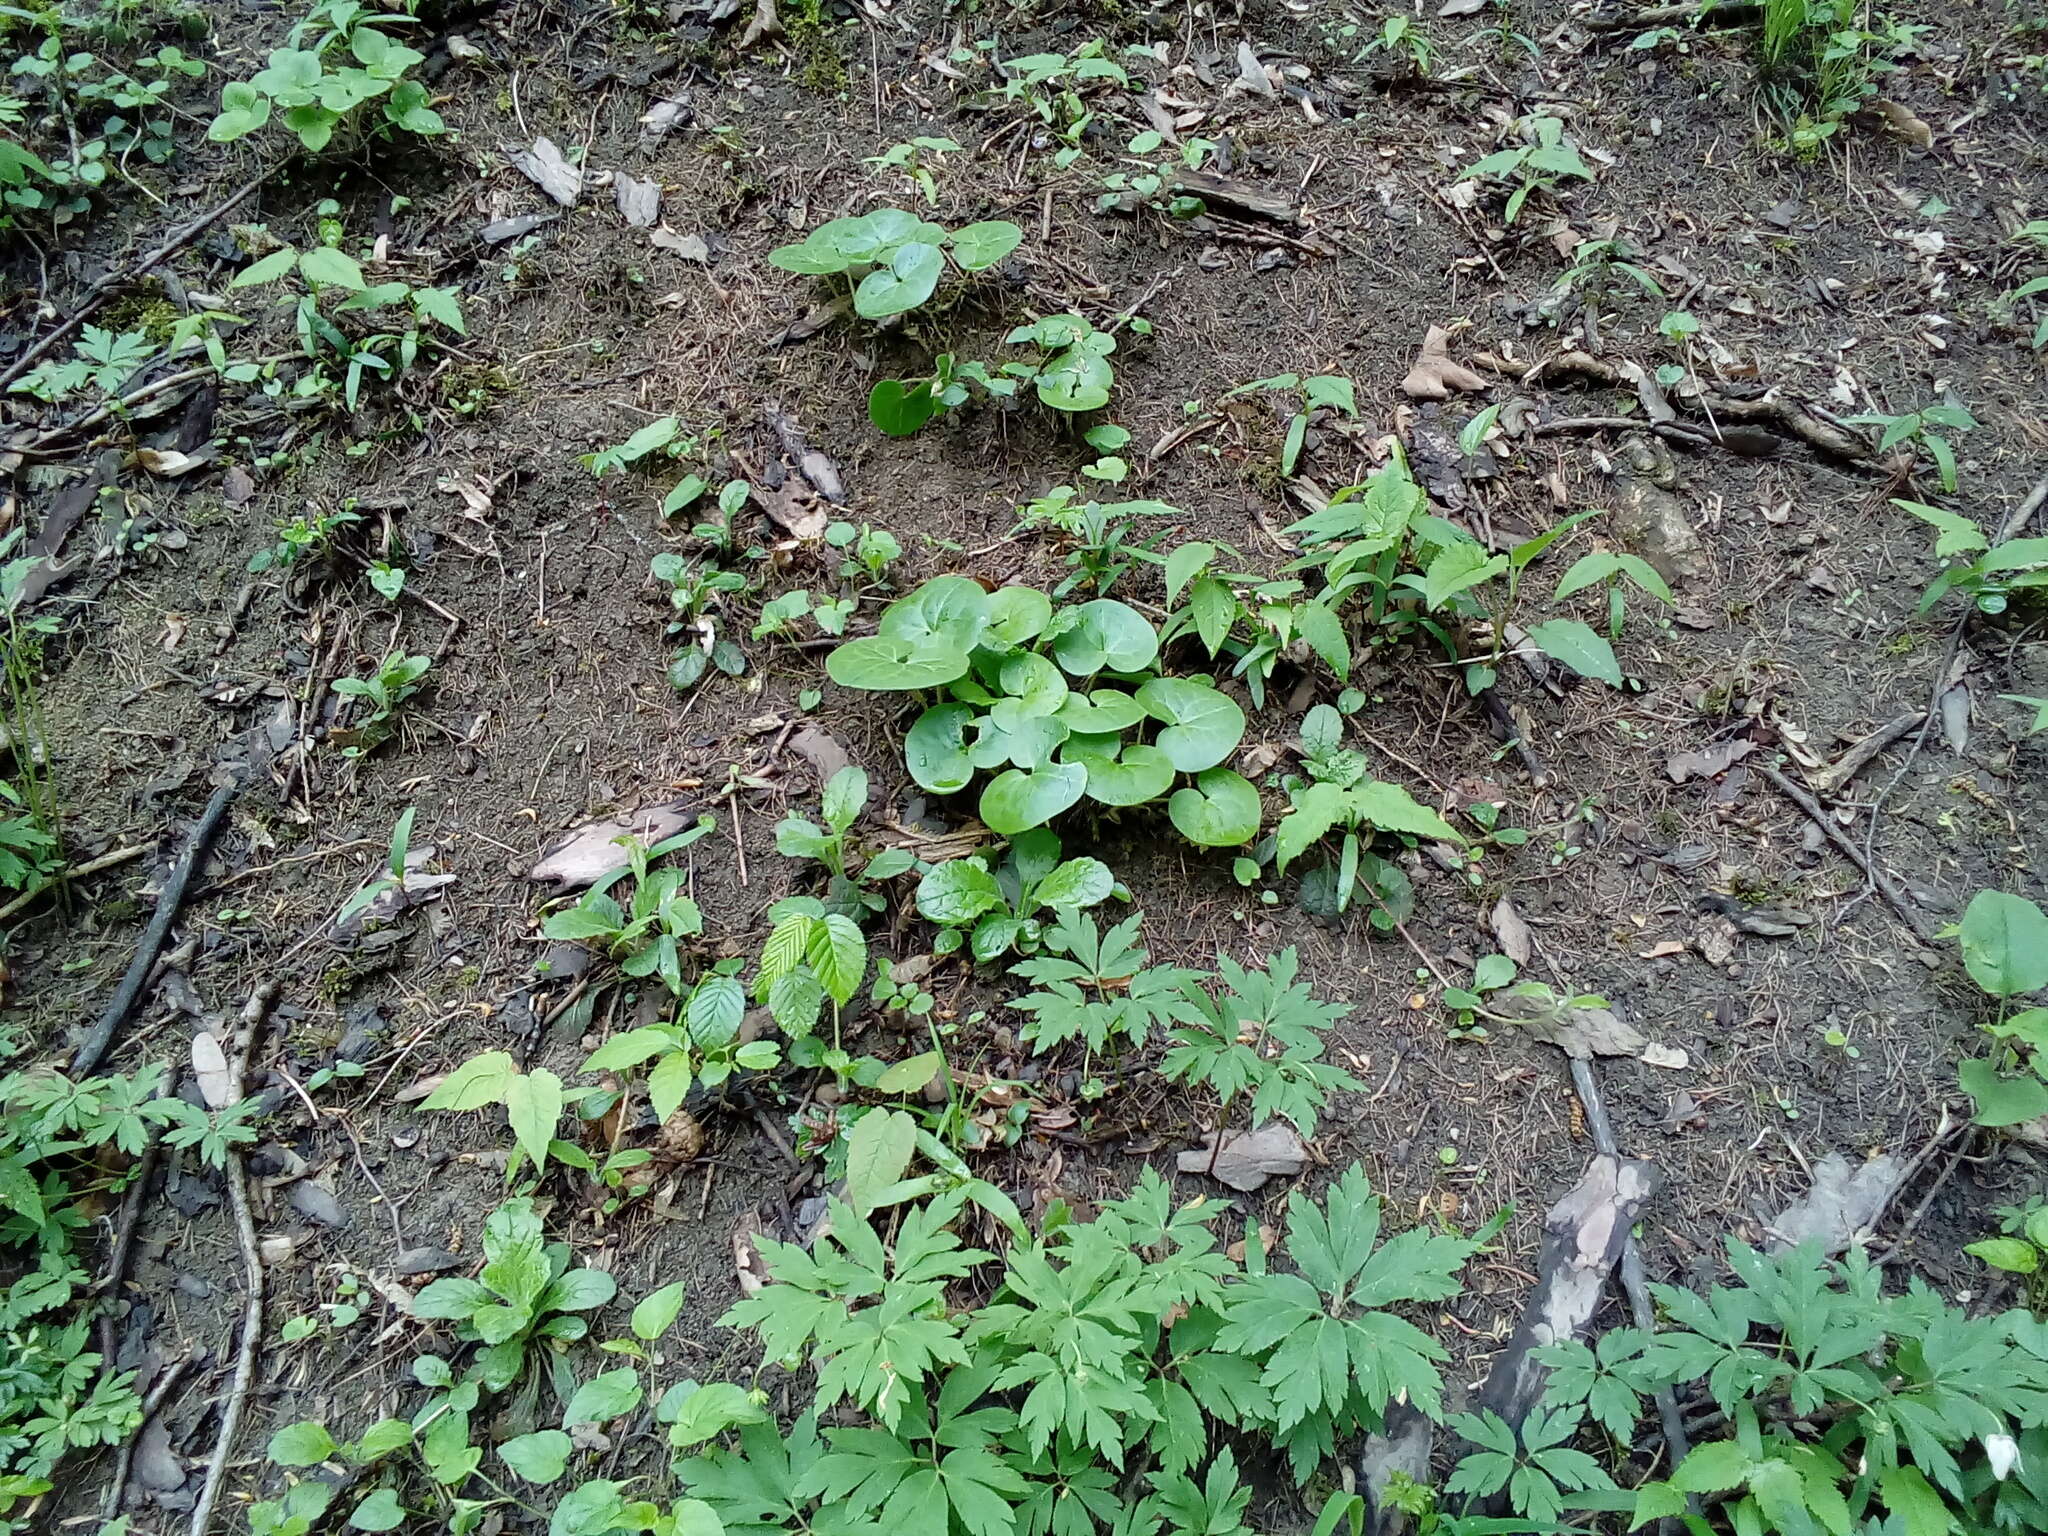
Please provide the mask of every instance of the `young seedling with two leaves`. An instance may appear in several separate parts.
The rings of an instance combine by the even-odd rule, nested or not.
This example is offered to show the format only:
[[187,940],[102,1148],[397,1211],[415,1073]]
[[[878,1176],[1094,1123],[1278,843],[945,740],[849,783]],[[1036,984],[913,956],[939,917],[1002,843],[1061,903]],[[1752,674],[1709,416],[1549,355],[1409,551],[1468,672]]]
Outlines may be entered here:
[[816,860],[825,866],[829,879],[825,902],[827,912],[840,912],[858,921],[864,912],[883,912],[887,900],[878,886],[912,870],[916,864],[914,856],[902,848],[886,848],[864,858],[849,836],[869,799],[869,783],[864,769],[850,764],[836,772],[823,788],[820,809],[824,827],[796,815],[784,818],[775,828],[776,850],[787,857]]
[[1962,592],[1982,614],[2002,615],[2015,599],[2048,589],[2048,537],[2011,538],[1993,546],[1972,518],[1915,501],[1895,499],[1893,504],[1936,529],[1935,555],[1944,567],[1922,596],[1916,612],[1927,614],[1950,590]]
[[946,271],[948,250],[954,265],[968,276],[996,266],[1019,245],[1023,233],[1016,224],[1001,220],[983,221],[952,231],[902,210],[884,208],[865,215],[832,220],[812,231],[803,241],[776,248],[769,256],[770,264],[800,275],[843,277],[849,286],[854,313],[869,320],[883,320],[912,311],[931,299]]
[[1901,444],[1926,452],[1935,462],[1942,491],[1953,496],[1959,486],[1954,448],[1944,433],[1973,431],[1980,425],[1965,407],[1937,402],[1914,412],[1896,416],[1873,412],[1846,418],[1850,425],[1876,426],[1882,429],[1877,450],[1882,454]]
[[1355,421],[1358,416],[1354,384],[1348,377],[1334,374],[1310,375],[1287,373],[1240,385],[1220,397],[1219,404],[1260,392],[1300,393],[1303,407],[1290,417],[1283,441],[1279,468],[1283,477],[1293,477],[1303,453],[1311,420],[1316,410],[1326,411]]
[[335,680],[330,687],[335,694],[363,701],[366,711],[346,728],[330,731],[328,739],[341,746],[344,756],[359,757],[373,750],[393,735],[398,711],[421,690],[432,663],[432,657],[395,652],[385,658],[375,672],[364,678],[346,677]]
[[1505,211],[1506,223],[1513,224],[1530,194],[1540,191],[1554,200],[1564,179],[1593,179],[1577,149],[1564,140],[1564,123],[1555,117],[1535,116],[1522,119],[1518,127],[1525,141],[1486,155],[1460,173],[1456,181],[1487,177],[1510,188]]

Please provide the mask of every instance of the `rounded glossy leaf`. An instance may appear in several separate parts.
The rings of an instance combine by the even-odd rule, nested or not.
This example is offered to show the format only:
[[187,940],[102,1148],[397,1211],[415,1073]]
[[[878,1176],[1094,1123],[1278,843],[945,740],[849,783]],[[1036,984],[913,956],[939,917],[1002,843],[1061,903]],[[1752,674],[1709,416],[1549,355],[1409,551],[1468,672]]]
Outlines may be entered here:
[[965,743],[965,732],[975,712],[966,704],[950,703],[927,708],[912,725],[905,739],[906,766],[915,782],[934,794],[953,794],[966,787],[974,772]]
[[1006,646],[1020,646],[1039,635],[1052,615],[1053,606],[1051,598],[1034,587],[1006,586],[987,596],[988,634]]
[[912,241],[896,250],[888,264],[869,273],[856,288],[854,302],[855,311],[866,319],[882,319],[914,309],[931,297],[944,270],[943,256],[937,247]]
[[820,229],[833,231],[834,245],[854,264],[876,264],[886,261],[905,244],[915,242],[937,246],[944,240],[946,232],[942,227],[918,219],[915,215],[900,209],[879,209],[861,217],[833,221]]
[[928,643],[959,651],[959,669],[951,675],[959,678],[968,670],[968,654],[979,641],[988,621],[988,597],[977,582],[962,576],[939,576],[889,606],[880,617],[879,635],[919,643]]
[[1046,657],[1030,652],[1022,652],[1007,659],[1002,666],[1000,678],[1002,688],[1025,714],[1049,715],[1059,711],[1069,696],[1068,684],[1058,668]]
[[1018,225],[1005,220],[991,220],[968,225],[954,232],[951,241],[954,259],[966,271],[979,271],[995,265],[1014,251],[1021,241],[1022,232]]
[[938,641],[920,642],[886,634],[852,640],[835,648],[828,656],[826,670],[831,679],[842,686],[877,691],[905,691],[937,686],[957,680],[969,667],[966,652]]
[[1075,413],[1097,410],[1108,404],[1114,371],[1104,358],[1070,347],[1054,356],[1035,376],[1035,390],[1041,402],[1055,409]]
[[886,435],[901,437],[912,435],[929,420],[937,411],[928,380],[907,387],[903,381],[882,379],[871,389],[868,405],[871,422]]
[[1124,673],[1140,671],[1156,659],[1158,648],[1157,635],[1151,624],[1137,611],[1114,599],[1095,599],[1073,610],[1073,621],[1054,642],[1053,651],[1060,665],[1072,675],[1089,676],[1106,669]]
[[1100,803],[1116,806],[1134,806],[1157,799],[1168,790],[1176,772],[1167,755],[1155,747],[1136,743],[1125,746],[1117,756],[1071,751],[1063,754],[1067,760],[1081,763],[1088,771],[1086,795]]
[[783,270],[803,275],[826,275],[843,271],[850,263],[830,239],[822,239],[830,225],[821,228],[804,241],[778,247],[770,253],[768,259],[771,264]]
[[1031,897],[1042,906],[1058,908],[1094,906],[1107,899],[1114,892],[1114,876],[1107,866],[1092,857],[1081,857],[1061,863],[1031,890]]
[[991,769],[1009,765],[1032,770],[1046,763],[1070,733],[1065,725],[1052,715],[1035,715],[1025,712],[1014,699],[1003,699],[979,722],[980,732],[968,754],[976,768]]
[[1145,717],[1145,711],[1129,693],[1114,689],[1098,689],[1086,694],[1070,693],[1060,710],[1060,717],[1077,733],[1113,735],[1129,729]]
[[1177,790],[1169,801],[1168,812],[1175,827],[1194,844],[1217,847],[1237,846],[1251,841],[1258,833],[1262,809],[1257,791],[1247,780],[1229,769],[1213,768],[1197,776],[1194,786]]
[[1088,776],[1086,768],[1078,763],[1049,764],[1031,772],[1013,769],[999,775],[983,790],[978,809],[983,823],[1000,835],[1008,836],[1037,827],[1071,807],[1081,798]]
[[1241,742],[1246,726],[1245,716],[1235,701],[1212,686],[1186,679],[1162,678],[1146,682],[1137,692],[1136,701],[1149,715],[1165,724],[1155,743],[1179,772],[1197,773],[1220,765]]

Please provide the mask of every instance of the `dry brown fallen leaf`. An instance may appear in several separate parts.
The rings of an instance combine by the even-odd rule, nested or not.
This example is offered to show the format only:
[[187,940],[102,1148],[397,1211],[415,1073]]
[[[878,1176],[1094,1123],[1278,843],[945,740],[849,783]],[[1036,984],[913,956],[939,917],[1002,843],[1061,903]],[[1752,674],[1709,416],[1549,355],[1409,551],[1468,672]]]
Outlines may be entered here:
[[1503,895],[1492,910],[1490,920],[1492,929],[1503,954],[1520,966],[1528,964],[1533,954],[1533,936],[1527,923],[1515,908],[1508,897]]
[[1932,130],[1927,122],[1899,103],[1878,97],[1869,103],[1869,109],[1879,117],[1891,133],[1924,149],[1932,149],[1934,141]]
[[1649,1065],[1673,1068],[1685,1067],[1690,1060],[1682,1049],[1654,1043],[1608,1008],[1577,1003],[1551,995],[1547,989],[1523,991],[1519,988],[1493,996],[1489,1005],[1495,1012],[1514,1019],[1532,1037],[1556,1045],[1574,1060],[1589,1060],[1596,1056],[1634,1056]]
[[650,846],[675,834],[694,818],[695,807],[682,801],[643,808],[628,815],[585,824],[560,838],[527,873],[530,880],[556,882],[563,889],[580,888],[617,869],[625,867],[628,857],[617,839],[631,834]]
[[754,1296],[772,1281],[765,1262],[754,1240],[763,1230],[759,1216],[749,1210],[738,1219],[731,1239],[738,1284],[743,1296]]
[[659,184],[651,179],[636,178],[621,172],[614,174],[612,183],[615,205],[620,215],[630,227],[653,227],[659,220],[661,190]]
[[1691,779],[1704,779],[1717,777],[1735,764],[1752,755],[1758,750],[1757,743],[1746,738],[1735,738],[1700,749],[1675,752],[1668,757],[1666,766],[1668,775],[1674,783],[1682,784]]
[[1448,399],[1453,391],[1480,391],[1489,387],[1489,380],[1447,357],[1447,349],[1450,333],[1442,327],[1432,325],[1428,329],[1416,361],[1402,383],[1403,390],[1410,398],[1440,400]]
[[237,1100],[228,1062],[218,1039],[211,1032],[201,1032],[192,1038],[190,1055],[194,1079],[206,1106],[213,1110],[225,1109]]
[[1208,1174],[1232,1188],[1247,1193],[1261,1188],[1271,1177],[1297,1175],[1306,1160],[1306,1149],[1295,1129],[1283,1122],[1269,1122],[1250,1131],[1227,1134],[1212,1158],[1213,1133],[1201,1147],[1180,1153],[1177,1162],[1181,1172]]
[[560,206],[571,207],[578,201],[583,185],[583,169],[569,162],[555,143],[545,136],[539,136],[530,148],[511,152],[510,157],[513,166],[537,185]]

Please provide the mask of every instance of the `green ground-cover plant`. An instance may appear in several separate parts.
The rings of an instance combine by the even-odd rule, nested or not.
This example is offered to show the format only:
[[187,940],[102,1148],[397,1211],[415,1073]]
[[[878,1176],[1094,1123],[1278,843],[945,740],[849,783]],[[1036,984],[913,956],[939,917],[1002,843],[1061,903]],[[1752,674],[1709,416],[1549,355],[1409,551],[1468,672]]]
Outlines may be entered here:
[[1006,220],[983,221],[951,231],[900,209],[880,209],[865,215],[831,220],[811,232],[803,241],[778,247],[768,256],[772,265],[803,275],[844,277],[850,286],[854,311],[863,318],[879,321],[915,310],[932,298],[946,272],[947,254],[963,274],[979,273],[1001,263],[1021,242],[1021,228]]
[[1651,1336],[1626,1338],[1599,1355],[1577,1343],[1547,1350],[1557,1366],[1544,1400],[1552,1411],[1585,1402],[1610,1433],[1627,1442],[1646,1395],[1662,1387],[1702,1381],[1720,1420],[1717,1436],[1700,1443],[1666,1478],[1638,1486],[1632,1499],[1635,1526],[1670,1515],[1702,1535],[1715,1527],[1688,1507],[1689,1496],[1711,1502],[1729,1529],[1787,1536],[1859,1531],[2029,1531],[2048,1514],[2048,1325],[2022,1311],[1971,1319],[1915,1278],[1904,1291],[1885,1292],[1882,1272],[1856,1252],[1840,1262],[1822,1261],[1811,1244],[1774,1259],[1731,1240],[1727,1254],[1737,1282],[1700,1295],[1670,1286],[1650,1287],[1668,1323]]
[[976,962],[989,962],[1013,950],[1029,954],[1037,948],[1046,930],[1040,912],[1050,913],[1058,925],[1082,908],[1094,907],[1117,892],[1115,878],[1101,861],[1084,856],[1062,861],[1060,839],[1046,828],[1021,831],[1010,838],[1007,854],[999,861],[980,854],[935,864],[921,879],[915,898],[917,912],[940,928],[933,952],[948,955],[965,944]]
[[744,574],[707,565],[672,551],[664,551],[650,558],[650,573],[655,580],[668,585],[672,614],[667,633],[681,639],[666,674],[670,684],[682,693],[696,686],[713,670],[736,677],[746,670],[746,654],[731,636],[723,610],[726,595],[745,592],[750,584]]
[[[912,435],[933,418],[961,406],[980,393],[993,398],[1011,398],[1027,383],[1039,401],[1057,412],[1075,415],[1100,409],[1108,403],[1116,375],[1108,359],[1118,348],[1114,329],[1098,329],[1082,315],[1069,313],[1048,316],[1015,328],[1004,338],[1007,345],[1033,347],[1032,357],[1004,362],[994,369],[980,361],[959,361],[951,353],[938,355],[928,375],[878,381],[869,394],[869,418],[884,433],[894,436]],[[1121,478],[1121,471],[1101,467],[1121,462],[1107,459],[1090,471],[1100,478]],[[1141,318],[1130,321],[1132,330],[1144,334],[1150,323]]]
[[1347,1005],[1317,1002],[1306,983],[1298,981],[1298,957],[1292,947],[1273,957],[1264,969],[1248,969],[1219,953],[1213,991],[1204,978],[1181,981],[1180,998],[1167,1009],[1175,1023],[1167,1030],[1172,1043],[1161,1062],[1160,1073],[1171,1081],[1205,1086],[1218,1097],[1218,1142],[1240,1097],[1249,1094],[1248,1127],[1276,1117],[1291,1122],[1305,1139],[1312,1137],[1331,1091],[1361,1087],[1350,1075],[1322,1061],[1323,1033],[1348,1011]]
[[1143,1049],[1174,1016],[1175,1005],[1183,1001],[1182,987],[1200,974],[1184,967],[1150,964],[1148,951],[1138,942],[1144,914],[1135,912],[1105,932],[1094,916],[1073,907],[1060,911],[1040,935],[1045,952],[1010,967],[1010,973],[1032,983],[1037,990],[1011,1000],[1009,1007],[1028,1016],[1018,1035],[1039,1054],[1078,1039],[1090,1054]]
[[921,135],[892,145],[881,154],[864,158],[862,163],[880,170],[899,170],[923,196],[928,205],[935,205],[939,197],[932,167],[942,163],[946,155],[962,152],[963,146],[949,138]]
[[1942,491],[1953,496],[1958,488],[1957,467],[1953,446],[1944,433],[1967,433],[1981,425],[1961,406],[1937,402],[1899,416],[1871,413],[1845,418],[1850,424],[1881,427],[1878,451],[1882,453],[1902,444],[1926,453],[1935,461]]
[[1245,734],[1244,711],[1206,679],[1157,676],[1158,636],[1148,619],[1125,603],[1104,598],[1060,608],[1035,588],[1007,587],[990,594],[969,578],[942,575],[884,609],[876,635],[845,642],[828,656],[827,672],[840,686],[879,691],[941,691],[947,696],[921,713],[905,737],[906,762],[915,781],[934,794],[958,794],[982,771],[995,772],[980,796],[979,815],[990,829],[1005,837],[1043,825],[1086,798],[1108,806],[1136,806],[1167,797],[1168,816],[1184,837],[1210,847],[1250,842],[1261,814],[1256,790],[1224,764]]
[[1298,467],[1313,413],[1322,410],[1354,420],[1358,417],[1354,383],[1347,376],[1332,374],[1306,375],[1287,373],[1256,380],[1236,387],[1220,397],[1219,404],[1253,393],[1268,392],[1299,394],[1303,406],[1290,417],[1284,436],[1279,470],[1283,476],[1292,476]]
[[1163,530],[1141,539],[1138,519],[1180,517],[1180,509],[1152,499],[1103,504],[1091,498],[1080,500],[1073,486],[1059,485],[1020,508],[1015,531],[1022,532],[1046,528],[1060,534],[1068,546],[1064,559],[1071,572],[1052,589],[1054,600],[1063,600],[1080,586],[1105,597],[1122,577],[1141,564],[1163,565],[1164,558],[1154,548],[1165,535]]
[[1514,223],[1528,198],[1538,191],[1555,200],[1565,179],[1592,180],[1592,175],[1575,147],[1565,141],[1563,120],[1539,115],[1522,120],[1523,141],[1486,155],[1461,172],[1456,181],[1486,177],[1509,188],[1504,217],[1509,224]]
[[1073,165],[1083,155],[1082,139],[1098,115],[1085,99],[1092,85],[1129,86],[1129,76],[1123,68],[1107,56],[1107,46],[1101,38],[1093,38],[1067,52],[1026,55],[1002,61],[1001,66],[1006,78],[1000,94],[1002,99],[1026,102],[1060,147],[1053,153],[1056,166],[1063,170]]
[[247,568],[251,573],[260,573],[275,568],[288,569],[300,562],[328,554],[343,530],[363,522],[362,515],[351,506],[346,505],[332,512],[314,511],[278,522],[276,543],[250,557]]
[[[348,410],[358,407],[365,378],[388,380],[413,368],[423,353],[435,347],[429,325],[459,336],[468,334],[459,297],[452,288],[413,285],[399,279],[373,284],[355,259],[333,244],[319,244],[302,251],[285,244],[246,266],[230,283],[231,290],[280,282],[303,290],[291,302],[302,353],[310,364],[292,389],[299,399],[330,394],[338,387],[331,370],[340,369],[339,388]],[[357,316],[373,316],[366,334],[356,334],[346,327]],[[331,294],[343,295],[336,303],[325,303]]]
[[2048,589],[2048,537],[2012,538],[1993,546],[1980,527],[1968,516],[1914,501],[1895,499],[1893,504],[1933,527],[1936,537],[1933,553],[1944,565],[1921,599],[1916,611],[1925,615],[1951,590],[1965,594],[1982,614],[2002,615],[2015,598]]
[[870,391],[868,406],[871,423],[888,436],[910,436],[934,417],[968,403],[977,387],[991,397],[1009,398],[1017,392],[1019,380],[999,372],[992,375],[985,364],[973,360],[959,361],[950,353],[939,354],[933,361],[931,373],[919,377],[879,380]]
[[1899,68],[1898,58],[1912,50],[1919,35],[1930,29],[1885,18],[1858,0],[1765,0],[1759,52],[1765,99],[1789,131],[1787,146],[1798,154],[1811,154],[1851,116],[1877,95],[1881,78]]
[[[551,914],[543,923],[543,935],[554,940],[579,942],[620,963],[622,972],[631,977],[658,976],[674,996],[684,993],[683,945],[703,932],[702,910],[688,892],[688,871],[672,866],[652,868],[656,861],[689,846],[712,830],[708,816],[692,827],[650,847],[630,835],[619,839],[627,862],[616,877],[594,883],[575,904]],[[630,878],[634,887],[630,900],[623,904],[611,894],[611,886],[620,878]]]
[[914,856],[902,848],[886,848],[870,855],[860,852],[850,834],[870,798],[867,774],[857,765],[849,765],[835,773],[822,790],[820,812],[824,826],[792,814],[775,825],[776,850],[790,858],[814,859],[825,866],[829,879],[825,907],[858,918],[862,911],[881,912],[887,903],[877,886],[910,871],[917,864]]
[[343,754],[352,757],[367,754],[390,737],[396,728],[398,711],[425,686],[425,679],[433,664],[431,656],[392,652],[369,676],[338,678],[330,686],[335,694],[362,701],[362,714],[347,728]]
[[2017,1276],[2028,1305],[2037,1314],[2048,1313],[2048,1207],[2036,1196],[2022,1206],[2002,1208],[1999,1212],[1999,1235],[1966,1245],[1964,1251],[2000,1272]]
[[413,74],[427,56],[395,39],[394,33],[415,25],[416,0],[395,0],[394,11],[380,13],[356,0],[320,0],[292,30],[286,47],[270,51],[266,67],[248,80],[225,84],[207,137],[218,143],[234,142],[266,126],[274,112],[309,154],[326,150],[337,137],[388,137],[395,131],[432,138],[448,131],[423,82]]
[[1998,1006],[1998,1017],[1984,1028],[1997,1043],[1989,1057],[1964,1059],[1959,1068],[1960,1084],[1976,1103],[1976,1123],[1989,1126],[2010,1125],[2048,1115],[2048,1006],[2020,1006],[2023,1000],[2048,988],[2048,915],[2033,901],[2001,891],[1983,889],[1972,898],[1954,932],[1969,979]]

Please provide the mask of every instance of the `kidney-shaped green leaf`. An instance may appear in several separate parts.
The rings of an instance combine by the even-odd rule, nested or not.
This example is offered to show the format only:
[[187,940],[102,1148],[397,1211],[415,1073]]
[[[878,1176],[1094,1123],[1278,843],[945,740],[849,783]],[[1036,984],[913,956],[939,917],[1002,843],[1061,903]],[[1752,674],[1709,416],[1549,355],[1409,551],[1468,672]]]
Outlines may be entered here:
[[827,658],[826,670],[831,679],[842,686],[877,691],[915,690],[950,683],[965,673],[969,663],[967,652],[940,640],[920,641],[885,634],[854,639],[835,648]]
[[1073,676],[1089,676],[1106,669],[1124,673],[1140,672],[1157,658],[1158,643],[1155,629],[1139,612],[1114,599],[1095,599],[1072,610],[1072,621],[1053,643],[1054,654],[1060,665]]
[[965,742],[965,732],[975,713],[965,704],[947,703],[924,710],[905,736],[905,763],[915,783],[935,794],[953,794],[966,787],[974,772]]
[[1145,682],[1136,693],[1136,701],[1149,715],[1165,724],[1155,743],[1179,772],[1197,773],[1220,765],[1241,742],[1246,726],[1245,715],[1235,701],[1212,686],[1187,679],[1161,678]]
[[997,776],[984,790],[979,803],[980,818],[993,831],[1006,837],[1037,827],[1074,805],[1081,797],[1087,781],[1087,769],[1079,763],[1047,764],[1031,772],[1012,769]]
[[1053,603],[1048,595],[1034,587],[1006,586],[987,596],[988,634],[1006,646],[1020,646],[1039,635],[1052,615]]
[[1258,833],[1261,814],[1259,795],[1250,783],[1232,770],[1213,768],[1197,776],[1194,786],[1180,789],[1169,799],[1168,814],[1175,827],[1190,841],[1202,846],[1237,846],[1251,841]]
[[1155,747],[1134,743],[1123,746],[1120,753],[1069,750],[1063,754],[1066,760],[1081,763],[1088,771],[1086,795],[1100,803],[1116,806],[1131,806],[1146,803],[1163,795],[1172,783],[1175,769],[1167,755]]
[[954,258],[965,271],[979,271],[994,265],[1009,255],[1021,242],[1022,232],[1017,224],[1005,220],[990,220],[967,225],[951,234],[951,242]]
[[887,265],[876,268],[858,283],[853,302],[856,312],[867,319],[883,319],[916,308],[931,297],[944,270],[943,254],[933,245],[913,241],[895,250]]
[[977,582],[965,577],[948,575],[933,578],[889,606],[880,617],[879,635],[945,646],[960,653],[960,668],[952,676],[965,675],[968,662],[967,654],[979,642],[988,622],[988,597]]
[[1116,689],[1097,689],[1087,694],[1069,693],[1058,714],[1076,733],[1113,734],[1127,730],[1145,717],[1145,711],[1131,694]]

